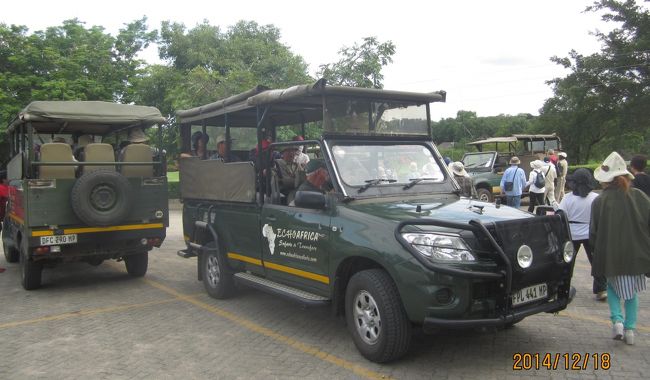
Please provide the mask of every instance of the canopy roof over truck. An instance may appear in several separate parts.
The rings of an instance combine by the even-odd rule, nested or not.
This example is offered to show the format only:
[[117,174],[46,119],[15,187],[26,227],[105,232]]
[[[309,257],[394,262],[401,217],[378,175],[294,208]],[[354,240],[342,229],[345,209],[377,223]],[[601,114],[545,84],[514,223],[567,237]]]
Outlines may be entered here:
[[51,133],[74,132],[103,135],[111,132],[136,126],[148,127],[155,124],[164,123],[166,120],[157,108],[148,106],[130,105],[98,101],[34,101],[24,108],[9,126],[8,131],[12,132],[16,127],[25,122],[32,122],[35,129],[39,132]]
[[295,124],[323,120],[323,97],[363,98],[371,100],[405,102],[416,104],[426,104],[434,102],[444,102],[447,94],[443,91],[428,93],[419,93],[351,87],[335,86],[328,86],[323,78],[313,84],[295,86],[285,89],[269,89],[263,86],[258,86],[245,92],[202,106],[177,112],[178,121],[182,124],[191,123],[200,120],[212,125],[225,125],[225,115],[228,114],[227,123],[230,127],[255,127],[259,116],[257,107],[271,105],[266,116],[269,123],[274,126]]
[[508,143],[520,141],[534,141],[555,140],[559,139],[554,132],[553,134],[515,134],[511,136],[503,137],[495,137],[476,141],[468,143],[466,145],[480,145],[494,143]]

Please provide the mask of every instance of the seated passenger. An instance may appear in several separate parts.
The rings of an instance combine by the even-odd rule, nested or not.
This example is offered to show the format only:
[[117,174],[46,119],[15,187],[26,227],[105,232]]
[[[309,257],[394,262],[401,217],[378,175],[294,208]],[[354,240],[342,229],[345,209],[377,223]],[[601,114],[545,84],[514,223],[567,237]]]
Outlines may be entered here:
[[329,174],[325,162],[320,159],[314,159],[309,161],[305,167],[306,179],[298,188],[297,191],[309,191],[325,193],[326,191],[326,186],[329,180]]
[[221,160],[226,163],[228,162],[232,162],[237,161],[227,150],[226,144],[225,140],[220,140],[217,144],[217,151],[208,158],[212,159]]
[[187,152],[181,153],[180,158],[194,157],[198,157],[201,159],[206,159],[208,154],[207,149],[207,144],[209,140],[209,136],[200,131],[197,131],[192,134],[191,139],[191,151]]
[[[303,171],[310,159],[309,157],[304,151],[305,146],[303,145],[302,145],[298,147],[298,151],[295,156],[295,161],[300,167]],[[299,135],[294,137],[292,140],[295,141],[304,141],[304,138]]]
[[128,134],[127,141],[120,144],[121,149],[118,155],[118,160],[123,161],[124,152],[127,146],[131,144],[143,144],[147,143],[149,139],[141,128],[134,128],[129,130]]
[[298,172],[301,170],[299,165],[295,161],[295,156],[298,151],[297,147],[293,146],[290,146],[283,149],[281,155],[282,158],[275,160],[275,172],[279,181],[279,190],[286,195],[296,187],[296,183],[298,176]]

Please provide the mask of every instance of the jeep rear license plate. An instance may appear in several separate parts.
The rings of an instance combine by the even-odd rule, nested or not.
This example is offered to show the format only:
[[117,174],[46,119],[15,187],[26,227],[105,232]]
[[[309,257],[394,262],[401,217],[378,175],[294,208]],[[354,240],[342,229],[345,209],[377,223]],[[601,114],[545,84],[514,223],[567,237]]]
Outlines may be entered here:
[[512,302],[512,306],[515,306],[527,303],[533,301],[545,298],[548,296],[548,290],[546,284],[538,284],[536,285],[530,286],[519,290],[511,296]]
[[40,237],[40,245],[43,246],[70,244],[77,243],[77,234],[67,234],[69,235],[64,235],[44,236]]

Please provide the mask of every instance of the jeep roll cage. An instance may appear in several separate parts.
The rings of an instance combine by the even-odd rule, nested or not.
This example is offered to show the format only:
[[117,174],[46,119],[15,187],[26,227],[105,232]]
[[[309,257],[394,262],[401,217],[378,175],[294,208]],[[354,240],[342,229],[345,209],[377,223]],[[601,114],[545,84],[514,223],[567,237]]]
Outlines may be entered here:
[[[167,121],[155,107],[121,104],[98,101],[34,101],[29,104],[12,120],[7,129],[10,148],[9,152],[11,161],[19,154],[23,160],[21,177],[31,178],[34,174],[33,168],[40,166],[101,166],[106,164],[101,162],[38,162],[36,158],[35,145],[39,143],[34,138],[36,134],[85,134],[105,137],[111,135],[116,135],[116,144],[120,143],[119,134],[134,128],[140,128],[145,129],[154,126],[158,126],[158,146],[162,152],[162,130],[161,125]],[[153,162],[115,162],[110,165],[125,166],[133,166],[152,165],[157,166],[162,173],[165,162],[161,159]]]

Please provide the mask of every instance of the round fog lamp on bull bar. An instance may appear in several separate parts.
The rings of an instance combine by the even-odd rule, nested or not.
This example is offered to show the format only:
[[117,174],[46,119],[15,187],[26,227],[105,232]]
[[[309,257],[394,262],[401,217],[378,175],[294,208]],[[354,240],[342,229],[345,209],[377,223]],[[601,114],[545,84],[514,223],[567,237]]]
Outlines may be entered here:
[[574,256],[574,247],[572,242],[571,241],[567,241],[564,245],[563,252],[563,258],[566,263],[570,263],[572,260]]
[[517,252],[517,261],[520,267],[523,268],[527,268],[531,266],[533,259],[533,255],[532,251],[530,247],[526,245],[521,245]]

